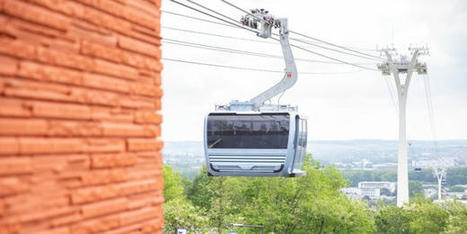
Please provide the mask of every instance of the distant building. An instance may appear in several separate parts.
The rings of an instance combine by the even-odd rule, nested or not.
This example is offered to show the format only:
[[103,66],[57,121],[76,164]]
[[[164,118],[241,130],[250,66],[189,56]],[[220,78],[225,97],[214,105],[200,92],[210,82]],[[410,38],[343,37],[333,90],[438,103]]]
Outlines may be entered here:
[[360,188],[361,196],[363,198],[367,196],[370,200],[378,200],[380,197],[380,189],[378,188]]
[[361,195],[361,190],[358,188],[351,187],[347,188],[343,188],[339,190],[346,195],[349,198],[353,200],[360,200],[362,198]]
[[358,188],[363,189],[380,189],[380,190],[384,188],[388,189],[391,193],[394,193],[396,188],[396,184],[395,182],[383,181],[363,181],[358,183]]

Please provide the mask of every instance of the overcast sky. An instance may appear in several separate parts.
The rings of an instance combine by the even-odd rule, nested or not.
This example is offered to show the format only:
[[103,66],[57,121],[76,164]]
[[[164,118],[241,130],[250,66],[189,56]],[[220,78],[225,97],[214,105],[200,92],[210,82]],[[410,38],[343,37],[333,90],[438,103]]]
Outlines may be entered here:
[[[331,42],[360,49],[371,54],[376,47],[394,45],[401,54],[408,53],[407,48],[411,45],[429,45],[430,56],[422,56],[419,60],[427,63],[432,92],[437,139],[467,139],[467,1],[461,0],[418,1],[392,0],[379,1],[371,0],[364,1],[328,0],[317,1],[229,0],[243,8],[266,8],[274,16],[289,18],[289,29]],[[374,139],[398,139],[398,122],[397,113],[392,103],[390,93],[384,79],[388,79],[394,87],[394,82],[391,77],[384,78],[380,72],[364,70],[346,65],[332,65],[297,61],[298,72],[334,73],[343,72],[338,74],[299,75],[297,84],[285,93],[279,102],[299,106],[300,112],[309,118],[309,140]],[[246,101],[282,79],[282,74],[224,69],[164,61],[163,80],[163,139],[167,141],[182,140],[203,140],[203,119],[208,112],[213,110],[215,104],[225,104],[234,99]],[[275,70],[282,70],[284,66],[282,60],[216,52],[167,44],[162,44],[163,57],[218,64]],[[409,92],[407,120],[408,118],[408,139],[431,139],[423,80],[427,77],[414,74]],[[162,36],[166,38],[250,51],[281,55],[280,45],[220,38],[180,32],[162,28]],[[162,26],[261,40],[252,33],[244,30],[191,20],[162,13]],[[238,20],[243,13],[217,0],[194,0]],[[208,19],[210,18],[165,0],[162,9]],[[368,63],[377,62],[354,57],[346,56],[310,47],[321,53],[355,63]],[[326,60],[310,53],[294,50],[294,57],[299,58]],[[376,64],[367,66],[376,68]]]

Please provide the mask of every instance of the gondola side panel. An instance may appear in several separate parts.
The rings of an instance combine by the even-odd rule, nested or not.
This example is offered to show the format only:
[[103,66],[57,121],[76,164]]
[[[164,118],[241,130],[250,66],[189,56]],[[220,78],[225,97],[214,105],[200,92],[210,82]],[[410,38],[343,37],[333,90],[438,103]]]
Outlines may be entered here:
[[163,196],[161,122],[161,89],[160,10],[161,0],[101,1],[79,0],[0,0],[0,233],[53,233],[161,233],[163,224]]

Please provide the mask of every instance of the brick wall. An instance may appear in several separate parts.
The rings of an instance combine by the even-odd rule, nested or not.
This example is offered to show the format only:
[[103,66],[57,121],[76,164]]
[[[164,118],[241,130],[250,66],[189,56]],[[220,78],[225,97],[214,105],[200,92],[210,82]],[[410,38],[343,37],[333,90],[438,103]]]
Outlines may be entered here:
[[158,138],[160,134],[161,115],[157,113],[161,107],[160,72],[162,68],[160,61],[160,0],[0,0],[0,233],[95,233],[99,232],[118,233],[159,233],[163,224],[162,211],[161,142]]

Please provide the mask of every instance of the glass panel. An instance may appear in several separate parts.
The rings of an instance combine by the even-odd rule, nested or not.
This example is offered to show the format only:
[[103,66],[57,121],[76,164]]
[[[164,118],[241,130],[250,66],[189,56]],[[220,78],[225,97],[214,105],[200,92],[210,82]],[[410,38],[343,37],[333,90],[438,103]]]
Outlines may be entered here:
[[285,113],[286,114],[268,114],[248,115],[226,114],[212,114],[208,116],[207,131],[207,140],[208,148],[235,148],[258,149],[287,149],[289,130],[289,114]]

